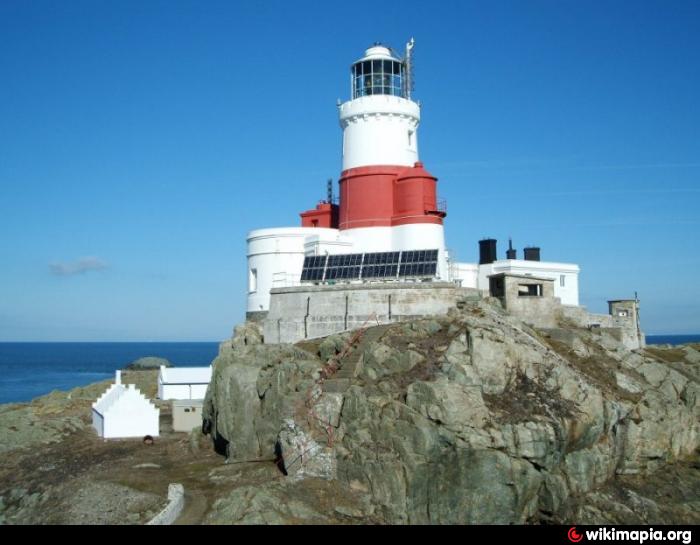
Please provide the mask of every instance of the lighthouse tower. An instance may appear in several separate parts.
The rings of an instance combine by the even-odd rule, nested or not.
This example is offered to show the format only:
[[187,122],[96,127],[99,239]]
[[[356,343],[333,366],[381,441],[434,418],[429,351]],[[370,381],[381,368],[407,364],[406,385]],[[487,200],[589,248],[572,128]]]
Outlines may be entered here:
[[444,205],[439,203],[436,194],[436,178],[426,171],[419,159],[418,150],[418,128],[420,120],[420,105],[411,99],[412,85],[411,55],[414,43],[412,39],[406,46],[405,56],[402,60],[388,48],[378,44],[366,50],[364,56],[351,65],[351,99],[339,106],[339,118],[343,133],[338,226],[340,233],[353,240],[353,252],[377,252],[434,249],[439,251],[437,278],[447,278],[443,220],[446,214]]
[[248,288],[247,319],[263,321],[266,342],[292,342],[358,327],[370,319],[394,321],[406,316],[431,315],[449,310],[457,298],[455,290],[470,289],[485,295],[503,292],[503,281],[517,288],[512,308],[544,309],[536,297],[552,294],[547,303],[578,307],[578,264],[540,261],[540,247],[527,247],[521,260],[511,243],[503,259],[499,259],[496,238],[479,240],[479,262],[457,262],[446,250],[444,228],[446,210],[437,197],[437,178],[428,172],[419,158],[418,133],[422,106],[413,99],[412,55],[414,43],[411,39],[402,55],[378,43],[367,49],[362,57],[350,65],[350,98],[338,105],[340,126],[342,130],[342,161],[337,204],[330,180],[326,199],[300,214],[302,226],[258,229],[248,233]]
[[[412,52],[414,43],[411,39],[402,58],[387,47],[377,44],[366,50],[364,56],[350,66],[350,100],[338,105],[342,132],[342,165],[339,202],[335,203],[331,194],[314,208],[301,213],[301,226],[257,229],[248,233],[248,294],[247,315],[252,318],[269,310],[270,290],[303,284],[318,284],[434,281],[450,279],[443,225],[445,206],[439,203],[436,194],[436,178],[425,169],[418,156],[418,128],[420,120],[420,105],[412,99]],[[328,269],[338,263],[344,268],[340,271]]]

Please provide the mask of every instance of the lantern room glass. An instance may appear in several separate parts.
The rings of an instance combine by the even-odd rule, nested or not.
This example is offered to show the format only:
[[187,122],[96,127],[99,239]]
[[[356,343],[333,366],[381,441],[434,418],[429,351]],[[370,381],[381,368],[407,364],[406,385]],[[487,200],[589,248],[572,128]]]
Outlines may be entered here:
[[404,77],[404,65],[400,61],[376,59],[356,62],[352,67],[352,76],[353,80],[352,95],[353,99],[364,96],[375,95],[388,95],[406,98],[403,85]]

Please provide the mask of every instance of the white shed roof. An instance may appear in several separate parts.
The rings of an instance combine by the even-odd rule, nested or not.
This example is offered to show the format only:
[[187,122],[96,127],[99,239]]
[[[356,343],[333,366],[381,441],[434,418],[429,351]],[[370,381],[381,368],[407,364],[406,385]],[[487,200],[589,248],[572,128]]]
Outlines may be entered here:
[[184,367],[172,368],[160,367],[159,380],[161,384],[209,384],[211,380],[212,370],[211,366],[206,367]]
[[117,383],[110,386],[92,405],[93,410],[104,417],[110,410],[121,405],[125,405],[133,408],[138,407],[142,407],[146,410],[156,410],[155,406],[136,388],[134,384],[125,385]]

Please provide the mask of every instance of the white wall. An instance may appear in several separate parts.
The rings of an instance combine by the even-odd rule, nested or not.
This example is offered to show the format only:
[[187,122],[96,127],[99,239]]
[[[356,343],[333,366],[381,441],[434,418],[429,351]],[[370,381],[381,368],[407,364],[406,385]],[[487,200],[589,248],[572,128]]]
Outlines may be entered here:
[[[399,97],[387,95],[373,95],[354,99],[339,106],[340,125],[343,129],[343,153],[342,170],[371,165],[395,165],[412,166],[418,161],[417,130],[420,119],[420,108],[415,102]],[[409,130],[413,133],[409,144]]]
[[270,289],[300,285],[300,278],[305,255],[313,255],[376,252],[424,249],[439,249],[438,278],[449,279],[448,265],[445,250],[444,226],[436,224],[410,224],[392,227],[369,227],[339,231],[334,229],[316,228],[276,228],[251,231],[248,236],[248,275],[253,276],[251,271],[256,270],[255,290],[248,293],[247,311],[252,312],[269,310]]
[[353,241],[349,238],[340,234],[340,231],[334,231],[338,234],[333,238],[326,236],[312,235],[306,237],[304,245],[305,255],[340,254],[353,253]]
[[190,392],[190,399],[204,399],[207,391],[208,385],[204,384],[192,384]]
[[190,394],[191,389],[189,384],[159,384],[159,397],[161,400],[184,399],[191,399]]
[[118,438],[141,437],[148,435],[159,436],[159,410],[143,396],[144,395],[131,384],[119,390],[119,395],[115,397],[109,406],[105,408],[101,416],[103,420],[102,428],[103,432],[102,436],[106,438]]
[[269,291],[274,287],[282,287],[285,282],[298,282],[303,265],[306,237],[312,235],[332,239],[337,238],[339,232],[335,229],[290,227],[282,228],[259,229],[250,232],[247,239],[248,251],[248,277],[254,269],[257,273],[257,281],[255,286],[248,286],[247,312],[251,312],[268,310],[269,304]]
[[456,262],[451,264],[452,266],[452,274],[451,279],[460,282],[461,287],[472,288],[478,288],[479,266],[473,263],[462,263]]
[[[493,263],[479,266],[478,288],[482,290],[489,290],[488,275],[504,272],[522,275],[529,275],[554,279],[554,296],[560,298],[563,305],[579,306],[579,294],[578,277],[580,270],[578,266],[573,264],[537,261],[515,260],[500,260]],[[560,276],[565,276],[565,285],[561,287]]]
[[158,393],[158,399],[165,400],[205,399],[208,384],[159,384]]

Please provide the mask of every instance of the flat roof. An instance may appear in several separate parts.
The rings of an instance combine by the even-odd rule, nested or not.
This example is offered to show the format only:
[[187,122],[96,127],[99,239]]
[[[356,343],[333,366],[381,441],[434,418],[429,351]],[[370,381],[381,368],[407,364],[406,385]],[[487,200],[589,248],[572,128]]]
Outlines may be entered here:
[[159,375],[159,379],[162,384],[210,384],[212,373],[211,365],[206,367],[187,367],[171,368],[161,367]]
[[540,281],[549,282],[554,282],[554,279],[550,278],[539,277],[535,276],[518,274],[507,272],[501,272],[489,275],[488,274],[488,278],[505,277],[510,277],[520,279]]

